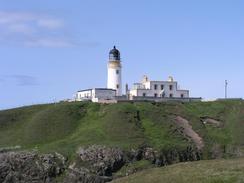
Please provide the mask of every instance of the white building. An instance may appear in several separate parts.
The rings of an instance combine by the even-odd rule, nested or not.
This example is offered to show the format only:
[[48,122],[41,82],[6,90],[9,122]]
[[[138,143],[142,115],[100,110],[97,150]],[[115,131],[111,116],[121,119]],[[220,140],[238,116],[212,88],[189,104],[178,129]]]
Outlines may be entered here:
[[75,98],[76,101],[85,101],[100,102],[104,102],[109,101],[113,102],[115,99],[116,94],[116,90],[104,88],[93,88],[95,89],[90,89],[82,90],[77,92]]
[[169,77],[168,81],[150,81],[148,77],[146,76],[145,75],[141,83],[135,83],[131,90],[127,91],[127,95],[128,94],[130,99],[132,99],[136,97],[141,97],[148,98],[146,97],[163,98],[189,98],[189,90],[182,90],[178,89],[178,86],[176,81],[174,81],[172,77]]
[[115,102],[125,100],[138,100],[159,101],[157,102],[173,100],[188,101],[198,101],[202,98],[189,98],[189,90],[183,90],[179,89],[177,82],[172,79],[174,78],[169,77],[168,81],[150,81],[146,75],[140,83],[135,83],[129,91],[127,84],[126,87],[126,91],[125,95],[122,95],[122,68],[119,49],[118,51],[115,46],[109,53],[109,60],[107,70],[107,88],[98,88],[83,90],[77,92],[75,98],[76,101],[83,101],[90,100],[88,101],[107,103]]

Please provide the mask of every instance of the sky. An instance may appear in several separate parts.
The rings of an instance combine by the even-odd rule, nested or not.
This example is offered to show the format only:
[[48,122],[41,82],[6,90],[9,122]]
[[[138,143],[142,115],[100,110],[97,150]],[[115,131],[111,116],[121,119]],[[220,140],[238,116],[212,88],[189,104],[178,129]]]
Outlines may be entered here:
[[31,0],[0,0],[0,109],[4,109],[28,105],[53,102],[65,99],[72,98],[77,90],[98,87],[106,87],[107,75],[108,52],[115,44],[121,53],[123,68],[123,86],[127,83],[131,86],[135,82],[140,81],[143,75],[147,75],[152,80],[167,80],[168,76],[173,76],[179,84],[181,89],[189,89],[191,97],[201,97],[207,100],[224,97],[224,81],[228,79],[228,97],[244,98],[244,1],[240,0],[127,0],[74,0],[70,1],[52,0],[35,1]]

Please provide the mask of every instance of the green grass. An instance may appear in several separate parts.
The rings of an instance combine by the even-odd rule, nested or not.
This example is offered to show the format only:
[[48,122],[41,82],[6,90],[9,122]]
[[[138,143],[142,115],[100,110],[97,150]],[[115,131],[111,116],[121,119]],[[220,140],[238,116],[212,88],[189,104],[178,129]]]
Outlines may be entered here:
[[[74,156],[78,147],[93,144],[99,144],[120,147],[124,149],[136,148],[144,144],[151,146],[158,150],[179,149],[183,149],[188,146],[193,144],[184,137],[175,131],[176,127],[173,121],[174,117],[179,115],[187,119],[193,127],[194,130],[204,139],[205,147],[204,151],[207,157],[211,148],[217,144],[228,149],[229,154],[235,154],[236,151],[242,151],[244,144],[244,102],[236,101],[219,101],[219,102],[174,103],[136,103],[102,104],[74,102],[75,103],[64,103],[32,106],[8,110],[0,111],[0,148],[9,147],[18,145],[25,149],[31,149],[35,148],[41,152],[52,152],[56,151],[70,157]],[[206,116],[219,120],[223,123],[223,127],[217,128],[210,125],[203,125],[200,118]]]
[[227,183],[240,183],[244,182],[244,158],[240,159],[226,160],[213,160],[193,162],[181,163],[161,168],[153,168],[145,170],[130,176],[119,179],[112,181],[115,183],[162,183],[166,182],[169,183]]
[[140,160],[142,161],[138,161],[131,163],[127,164],[129,165],[124,166],[117,172],[112,176],[115,178],[124,177],[129,175],[132,174],[133,174],[140,171],[154,167],[154,166],[150,161],[146,160]]

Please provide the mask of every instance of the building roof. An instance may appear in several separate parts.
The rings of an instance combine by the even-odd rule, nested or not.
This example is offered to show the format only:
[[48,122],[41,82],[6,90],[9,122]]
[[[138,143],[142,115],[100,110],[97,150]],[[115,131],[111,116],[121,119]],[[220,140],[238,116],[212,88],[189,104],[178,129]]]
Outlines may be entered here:
[[159,81],[153,80],[151,81],[147,81],[150,82],[156,82],[161,83],[159,82],[163,83],[161,82],[166,83],[177,83],[177,81],[161,81],[157,80]]
[[118,49],[117,50],[115,45],[114,47],[111,51],[110,49],[109,55],[109,58],[113,60],[113,59],[118,60],[120,60],[120,53]]
[[118,49],[117,50],[115,45],[112,50],[110,50],[109,54],[114,54],[119,55],[120,53]]
[[115,91],[117,90],[106,88],[95,88],[91,89],[87,89],[76,91],[79,92],[90,91],[94,89],[97,90],[106,90],[111,91]]

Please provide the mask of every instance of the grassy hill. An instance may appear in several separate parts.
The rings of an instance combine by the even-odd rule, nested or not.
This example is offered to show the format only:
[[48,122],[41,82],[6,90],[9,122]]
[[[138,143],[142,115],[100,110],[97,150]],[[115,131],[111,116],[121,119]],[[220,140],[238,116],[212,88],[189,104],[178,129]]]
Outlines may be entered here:
[[[174,121],[176,116],[180,116],[188,121],[194,131],[203,139],[204,145],[203,153],[206,158],[211,157],[210,152],[221,153],[223,150],[225,154],[230,155],[242,152],[244,144],[244,102],[240,101],[220,101],[216,102],[176,103],[123,103],[107,105],[108,104],[82,103],[66,103],[39,105],[0,111],[0,148],[5,148],[19,145],[23,149],[36,149],[42,152],[52,152],[56,151],[64,154],[70,157],[74,154],[78,147],[93,144],[100,144],[110,146],[116,146],[125,149],[137,148],[139,146],[145,144],[159,150],[164,149],[183,149],[190,145],[194,145],[194,143],[182,133],[179,127]],[[210,118],[218,121],[221,124],[217,126],[210,123],[203,123],[204,118]]]
[[227,183],[238,183],[244,182],[244,159],[222,160],[216,160],[195,162],[191,162],[181,163],[160,168],[152,168],[145,171],[140,172],[130,176],[113,181],[113,183],[159,183],[163,182],[172,183]]

